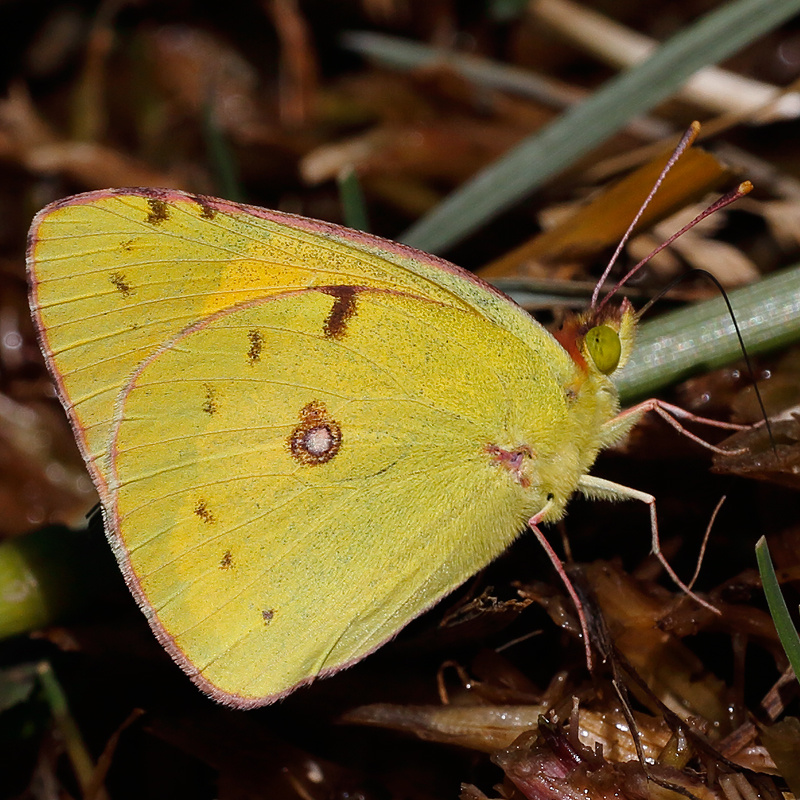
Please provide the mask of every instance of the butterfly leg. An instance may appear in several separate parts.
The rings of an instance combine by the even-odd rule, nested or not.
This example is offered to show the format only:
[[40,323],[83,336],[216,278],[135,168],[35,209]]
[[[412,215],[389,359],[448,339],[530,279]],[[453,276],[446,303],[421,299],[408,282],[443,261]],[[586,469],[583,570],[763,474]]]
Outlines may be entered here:
[[542,510],[541,510],[528,521],[528,525],[536,536],[565,587],[575,607],[578,617],[584,642],[587,667],[591,674],[593,666],[591,646],[588,629],[588,624],[582,603],[570,579],[565,570],[562,562],[549,543],[539,525],[551,509],[552,501],[549,500]]
[[661,550],[655,501],[655,497],[650,494],[594,476],[584,475],[579,482],[578,489],[583,495],[591,499],[622,500],[637,500],[648,505],[650,514],[651,530],[651,547],[652,551],[675,584],[699,604],[717,615],[722,614],[719,610],[707,601],[697,595],[675,572]]
[[611,421],[618,425],[629,418],[637,419],[643,414],[651,411],[657,414],[680,433],[700,445],[717,453],[730,455],[738,451],[726,450],[711,444],[685,428],[679,420],[693,422],[730,430],[744,430],[751,426],[719,421],[695,415],[679,407],[654,398],[651,398],[621,412]]

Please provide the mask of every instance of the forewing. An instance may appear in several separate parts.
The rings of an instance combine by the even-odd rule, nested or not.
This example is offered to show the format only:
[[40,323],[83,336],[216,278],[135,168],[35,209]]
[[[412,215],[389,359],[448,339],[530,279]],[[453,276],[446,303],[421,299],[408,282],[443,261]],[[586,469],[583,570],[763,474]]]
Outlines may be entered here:
[[[43,346],[83,453],[100,488],[107,480],[105,456],[115,398],[133,371],[159,347],[189,325],[223,309],[275,294],[322,285],[359,285],[407,291],[442,303],[464,307],[484,295],[508,310],[514,307],[463,271],[435,258],[370,236],[320,222],[209,198],[162,190],[111,190],[82,195],[51,205],[38,214],[31,229],[28,260],[32,307]],[[458,296],[465,290],[471,299]]]

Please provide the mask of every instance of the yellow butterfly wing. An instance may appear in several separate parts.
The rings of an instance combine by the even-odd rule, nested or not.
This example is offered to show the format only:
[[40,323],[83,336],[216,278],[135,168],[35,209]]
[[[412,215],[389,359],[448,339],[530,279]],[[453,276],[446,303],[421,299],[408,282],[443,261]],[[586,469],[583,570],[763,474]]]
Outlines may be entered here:
[[[324,333],[338,297],[312,290],[281,295],[217,315],[179,335],[137,371],[122,393],[114,439],[113,515],[124,550],[121,555],[165,642],[210,694],[245,705],[273,699],[316,674],[331,672],[364,656],[505,548],[544,501],[546,486],[533,493],[495,462],[490,446],[511,449],[535,435],[542,455],[557,435],[542,429],[519,399],[531,393],[530,376],[547,369],[531,350],[478,315],[395,292],[360,288],[351,295],[353,307],[345,329],[336,340]],[[566,413],[563,395],[551,381],[536,399]],[[489,335],[497,356],[489,365],[474,356]],[[252,358],[252,341],[259,341],[259,357]]]
[[616,411],[616,397],[606,376],[585,367],[509,300],[452,265],[398,245],[322,223],[179,193],[120,190],[80,196],[43,210],[32,229],[29,260],[33,308],[50,368],[99,491],[110,540],[130,586],[160,640],[196,683],[218,700],[245,707],[271,702],[301,684],[360,659],[502,551],[549,499],[556,519],[604,443],[600,429]]
[[[485,314],[530,336],[530,324],[521,311],[509,314],[507,300],[498,293],[487,292],[484,284],[444,261],[380,239],[321,222],[181,192],[144,189],[92,192],[50,205],[37,215],[31,230],[29,246],[31,302],[46,356],[57,363],[60,393],[70,413],[84,456],[90,458],[104,452],[108,442],[108,426],[118,389],[134,368],[167,338],[203,316],[266,295],[313,286],[349,284],[404,289],[447,304],[484,307]],[[105,464],[94,462],[95,478],[105,479]]]

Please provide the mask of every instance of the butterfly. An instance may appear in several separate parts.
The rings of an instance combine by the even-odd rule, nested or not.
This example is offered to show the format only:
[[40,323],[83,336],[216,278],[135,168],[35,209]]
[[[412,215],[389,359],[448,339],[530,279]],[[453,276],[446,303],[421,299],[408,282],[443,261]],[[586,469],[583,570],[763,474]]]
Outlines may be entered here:
[[91,192],[54,203],[39,212],[30,231],[28,261],[31,305],[45,357],[101,501],[107,535],[125,578],[159,641],[198,686],[216,700],[243,709],[272,703],[302,685],[358,662],[506,549],[524,529],[560,520],[571,496],[644,499],[654,509],[651,497],[588,474],[599,452],[624,437],[648,405],[621,413],[611,376],[632,352],[636,315],[628,302],[605,304],[574,318],[555,337],[501,292],[446,261],[383,239],[310,219],[171,190],[122,189]]

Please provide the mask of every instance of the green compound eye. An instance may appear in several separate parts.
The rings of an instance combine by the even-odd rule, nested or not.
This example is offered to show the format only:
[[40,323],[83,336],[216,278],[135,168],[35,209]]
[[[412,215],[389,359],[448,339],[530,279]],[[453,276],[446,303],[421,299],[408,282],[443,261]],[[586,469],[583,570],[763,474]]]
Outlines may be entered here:
[[621,352],[621,345],[617,332],[607,325],[599,325],[590,329],[585,336],[585,342],[587,349],[599,371],[607,375],[615,371],[619,363]]

